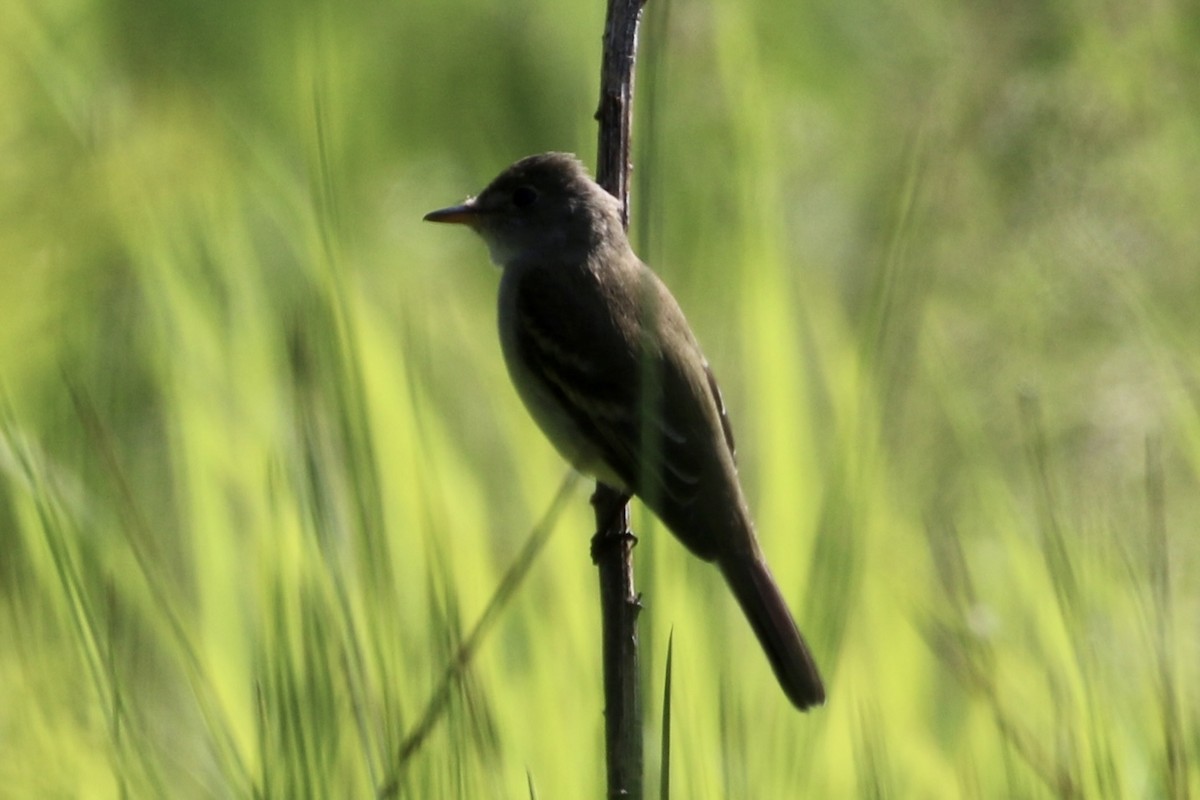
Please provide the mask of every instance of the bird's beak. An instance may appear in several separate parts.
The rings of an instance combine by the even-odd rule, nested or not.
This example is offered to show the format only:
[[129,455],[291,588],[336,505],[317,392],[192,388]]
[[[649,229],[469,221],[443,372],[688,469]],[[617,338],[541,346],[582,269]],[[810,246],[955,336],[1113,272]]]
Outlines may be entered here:
[[461,204],[429,212],[422,218],[426,221],[444,223],[451,223],[473,225],[478,221],[481,213],[473,197]]

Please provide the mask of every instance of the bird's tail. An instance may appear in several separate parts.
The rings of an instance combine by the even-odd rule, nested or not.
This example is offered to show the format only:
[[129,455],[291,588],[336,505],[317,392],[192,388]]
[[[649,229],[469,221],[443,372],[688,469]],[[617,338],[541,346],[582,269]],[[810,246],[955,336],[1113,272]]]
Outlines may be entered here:
[[761,644],[785,693],[794,705],[802,711],[825,702],[825,690],[813,658],[767,566],[756,553],[719,559],[720,568]]

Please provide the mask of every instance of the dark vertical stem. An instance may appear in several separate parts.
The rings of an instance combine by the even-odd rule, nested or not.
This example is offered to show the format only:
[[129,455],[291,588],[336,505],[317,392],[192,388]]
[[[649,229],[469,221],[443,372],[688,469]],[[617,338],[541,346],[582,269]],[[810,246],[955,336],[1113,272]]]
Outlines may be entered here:
[[607,782],[609,798],[641,798],[643,765],[640,693],[639,688],[637,618],[640,606],[633,578],[632,550],[636,540],[629,528],[629,496],[599,482],[592,499],[597,522],[597,532],[592,541],[592,557],[598,568],[601,600],[603,668],[604,676]]
[[622,222],[628,228],[628,188],[631,169],[631,135],[633,100],[634,70],[637,45],[637,32],[645,0],[608,0],[603,47],[599,104],[595,116],[599,124],[596,176],[598,183],[622,202]]
[[[628,494],[599,482],[592,498],[597,531],[592,543],[592,557],[598,568],[601,600],[608,798],[642,798],[643,769],[636,619],[640,608],[633,578],[632,550],[636,540],[629,528]],[[630,157],[634,72],[638,27],[645,0],[608,0],[602,59],[600,97],[595,117],[599,124],[596,176],[599,184],[622,202],[622,224],[628,228]]]

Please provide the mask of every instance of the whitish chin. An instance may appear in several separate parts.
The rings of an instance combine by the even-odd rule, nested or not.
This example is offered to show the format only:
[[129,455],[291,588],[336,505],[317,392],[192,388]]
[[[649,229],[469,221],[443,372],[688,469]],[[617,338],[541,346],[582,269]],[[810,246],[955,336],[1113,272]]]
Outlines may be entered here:
[[491,262],[497,267],[502,268],[516,257],[517,252],[514,248],[508,247],[503,243],[498,241],[491,237],[483,237],[488,249]]

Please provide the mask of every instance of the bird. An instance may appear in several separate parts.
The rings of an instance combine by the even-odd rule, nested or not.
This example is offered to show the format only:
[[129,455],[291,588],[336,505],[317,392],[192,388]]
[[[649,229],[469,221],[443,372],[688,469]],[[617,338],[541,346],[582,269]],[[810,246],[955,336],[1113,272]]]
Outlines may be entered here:
[[637,496],[692,554],[717,566],[757,637],[786,696],[801,711],[825,703],[825,689],[817,665],[764,558],[738,474],[733,433],[717,381],[677,301],[660,278],[634,254],[622,222],[620,202],[595,182],[579,159],[568,153],[553,152],[527,156],[508,167],[476,196],[425,215],[425,221],[466,225],[482,238],[501,274],[497,300],[500,346],[512,382],[534,420],[559,453],[580,472],[625,493]]

